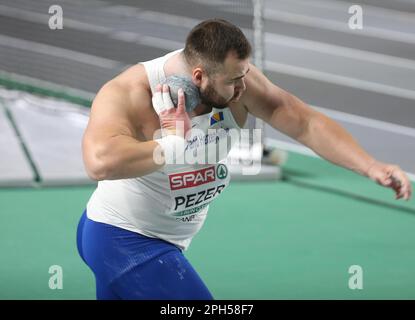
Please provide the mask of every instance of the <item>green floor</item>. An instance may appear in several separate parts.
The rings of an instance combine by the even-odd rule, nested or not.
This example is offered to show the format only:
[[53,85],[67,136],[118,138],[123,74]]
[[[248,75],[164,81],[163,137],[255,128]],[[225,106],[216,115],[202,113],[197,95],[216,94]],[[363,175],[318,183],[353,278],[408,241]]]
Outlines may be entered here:
[[[284,167],[285,181],[263,183],[233,183],[212,206],[206,223],[186,254],[217,299],[415,299],[415,199],[409,202],[395,201],[392,191],[380,187],[370,181],[318,159],[292,154]],[[1,234],[0,299],[94,299],[94,280],[92,274],[79,258],[76,250],[75,237],[77,221],[93,189],[92,187],[77,188],[33,189],[0,189],[0,228]],[[351,265],[360,265],[363,269],[363,290],[351,290],[348,286],[349,276],[348,270]],[[63,267],[63,290],[49,290],[49,268],[52,264]]]

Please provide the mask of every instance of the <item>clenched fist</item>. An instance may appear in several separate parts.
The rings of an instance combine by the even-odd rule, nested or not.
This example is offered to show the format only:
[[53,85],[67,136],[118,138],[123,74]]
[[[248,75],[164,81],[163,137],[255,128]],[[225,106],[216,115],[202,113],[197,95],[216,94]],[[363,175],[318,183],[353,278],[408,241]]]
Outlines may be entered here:
[[367,171],[367,176],[372,180],[376,182],[380,185],[393,189],[396,195],[396,199],[402,198],[406,200],[410,199],[412,192],[412,186],[410,180],[400,167],[395,165],[382,163],[383,162],[374,161]]

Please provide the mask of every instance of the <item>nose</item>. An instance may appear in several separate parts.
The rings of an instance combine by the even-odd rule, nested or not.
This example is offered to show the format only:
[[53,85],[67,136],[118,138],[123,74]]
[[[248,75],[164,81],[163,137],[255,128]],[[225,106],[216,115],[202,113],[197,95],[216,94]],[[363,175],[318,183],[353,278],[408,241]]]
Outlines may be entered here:
[[246,89],[245,81],[243,79],[239,79],[241,80],[239,81],[237,87],[236,85],[236,90],[239,91],[245,91]]

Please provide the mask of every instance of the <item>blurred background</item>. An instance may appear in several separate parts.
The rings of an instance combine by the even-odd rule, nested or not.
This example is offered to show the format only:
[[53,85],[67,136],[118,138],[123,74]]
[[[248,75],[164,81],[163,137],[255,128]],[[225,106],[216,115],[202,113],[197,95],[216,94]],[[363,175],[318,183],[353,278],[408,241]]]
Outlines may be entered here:
[[[96,184],[85,175],[82,161],[80,143],[88,118],[91,101],[104,83],[133,64],[155,58],[182,47],[189,30],[202,20],[215,17],[227,19],[241,28],[254,45],[254,6],[251,0],[178,0],[65,0],[0,0],[0,219],[2,262],[0,266],[0,299],[94,299],[94,278],[77,254],[75,242],[76,224]],[[288,161],[282,164],[282,178],[276,181],[234,182],[220,199],[211,205],[209,219],[186,254],[218,299],[352,299],[415,298],[414,255],[415,202],[395,202],[392,193],[359,176],[321,160],[310,150],[265,125],[265,142],[268,146],[289,152]],[[262,51],[264,73],[274,82],[340,123],[378,160],[399,164],[415,181],[415,0],[367,0],[358,2],[327,0],[263,0],[263,45],[254,52]],[[360,265],[364,272],[364,290],[351,290],[348,286],[350,265]],[[356,3],[363,9],[363,29],[350,29],[349,21],[353,15],[348,9]],[[49,269],[53,264],[63,268],[63,289],[51,289]],[[54,4],[62,9],[63,29],[51,30],[50,24]]]

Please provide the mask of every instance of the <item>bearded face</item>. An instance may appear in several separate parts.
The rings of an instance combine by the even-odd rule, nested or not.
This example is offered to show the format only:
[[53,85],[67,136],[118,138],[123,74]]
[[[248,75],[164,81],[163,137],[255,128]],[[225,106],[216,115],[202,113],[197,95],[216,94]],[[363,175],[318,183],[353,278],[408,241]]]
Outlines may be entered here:
[[222,109],[226,108],[228,103],[232,100],[233,97],[226,98],[222,97],[219,93],[215,88],[214,85],[214,81],[212,81],[213,83],[208,83],[205,89],[200,89],[200,94],[201,102],[206,105],[212,107],[220,109]]

